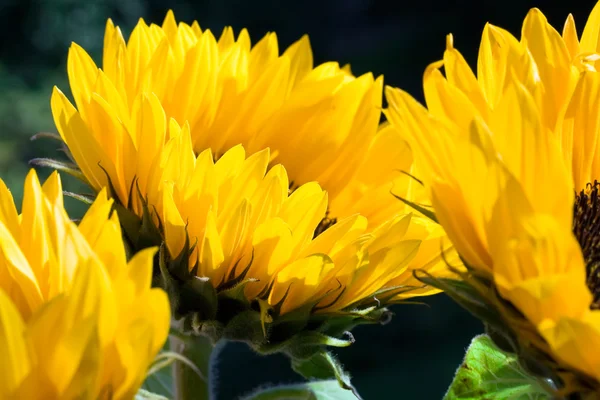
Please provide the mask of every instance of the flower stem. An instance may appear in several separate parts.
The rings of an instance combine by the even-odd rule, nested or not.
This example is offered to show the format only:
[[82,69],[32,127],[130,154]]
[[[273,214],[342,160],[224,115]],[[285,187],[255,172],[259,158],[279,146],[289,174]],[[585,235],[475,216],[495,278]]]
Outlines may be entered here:
[[214,346],[208,337],[202,336],[173,335],[170,337],[171,349],[186,358],[190,363],[177,362],[173,364],[173,384],[174,398],[177,400],[213,400],[214,396],[212,392],[211,381],[211,362]]

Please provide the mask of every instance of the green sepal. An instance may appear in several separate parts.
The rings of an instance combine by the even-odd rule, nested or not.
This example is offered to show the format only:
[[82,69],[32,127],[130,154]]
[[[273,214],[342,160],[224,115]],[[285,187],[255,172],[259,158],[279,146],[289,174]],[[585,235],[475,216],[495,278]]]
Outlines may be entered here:
[[63,195],[67,197],[69,197],[81,202],[87,205],[91,205],[95,201],[96,195],[88,195],[79,193],[75,193],[67,191],[63,191]]
[[39,139],[48,139],[60,142],[61,146],[58,150],[64,152],[65,154],[73,164],[77,164],[69,148],[63,140],[59,134],[51,132],[40,132],[30,137],[30,141],[35,141]]
[[253,310],[247,310],[239,313],[229,320],[225,326],[223,332],[223,337],[229,340],[244,341],[254,348],[259,347],[266,340],[263,331],[259,313]]
[[350,380],[350,376],[345,372],[337,359],[329,352],[323,350],[313,354],[309,359],[292,359],[292,366],[293,370],[302,376],[307,379],[334,379],[338,382],[339,387],[353,394],[356,398],[360,398]]
[[85,176],[78,167],[77,165],[70,162],[62,161],[57,160],[49,158],[35,158],[31,160],[30,159],[29,164],[36,167],[49,168],[57,170],[69,174],[89,186],[89,183]]
[[308,325],[314,305],[312,304],[307,304],[281,316],[275,314],[274,322],[270,325],[269,334],[269,340],[273,342],[279,342],[284,341],[288,338],[304,330]]
[[[120,202],[116,201],[114,207],[118,215],[126,238],[134,249],[142,249],[155,246],[159,246],[163,242],[161,228],[156,226],[153,219],[154,214],[150,209],[147,201],[142,194],[137,184],[137,179],[134,179],[130,192],[130,204],[133,200],[132,196],[134,184],[137,190],[138,196],[142,203],[142,216],[141,218],[132,211],[123,206]],[[109,189],[114,195],[114,189],[112,185],[112,181],[109,179]]]
[[200,318],[204,320],[211,320],[216,318],[218,304],[217,293],[209,278],[205,277],[198,277],[194,276],[189,279],[181,283],[178,290],[179,300],[178,308],[176,311],[178,318],[192,312],[200,314]]
[[59,134],[51,132],[38,132],[38,133],[30,137],[30,141],[35,141],[41,139],[49,139],[57,141],[64,144],[62,138]]
[[337,347],[347,347],[354,343],[354,338],[349,332],[345,332],[347,339],[336,338],[314,330],[305,330],[295,334],[285,341],[278,343],[265,342],[254,347],[259,353],[266,354],[281,352],[288,354],[292,359],[307,359],[317,352],[322,351],[324,346]]
[[182,332],[186,332],[186,334],[194,334],[208,337],[214,345],[220,340],[224,338],[224,332],[225,328],[223,324],[216,320],[201,320],[198,314],[192,314],[183,318],[182,328]]
[[385,325],[391,320],[393,313],[386,308],[378,308],[373,306],[365,309],[352,309],[345,311],[340,311],[335,313],[315,316],[318,318],[322,318],[322,324],[319,328],[319,331],[331,336],[341,336],[344,332],[352,330],[355,326],[367,324],[378,324]]
[[164,244],[161,247],[159,253],[159,265],[161,281],[159,285],[167,292],[170,300],[173,316],[177,320],[184,318],[188,320],[212,320],[216,318],[218,302],[216,291],[210,279],[205,277],[198,277],[187,268],[190,250],[189,245],[189,240],[186,240],[184,248],[179,256],[171,261]]
[[486,335],[481,335],[474,338],[468,349],[463,362],[458,369],[451,385],[443,400],[463,400],[488,399],[492,400],[511,399],[529,399],[533,400],[552,399],[551,389],[545,382],[530,375],[523,369],[515,356],[504,352],[494,345],[490,337]]
[[222,290],[218,292],[219,299],[229,299],[250,304],[244,292],[245,288],[248,284],[252,284],[258,282],[258,279],[252,278],[248,278],[238,283],[234,286],[228,289]]
[[457,303],[470,312],[477,318],[494,326],[502,326],[507,324],[498,312],[494,308],[493,304],[485,297],[472,285],[464,280],[435,277],[426,271],[420,270],[415,270],[414,275],[417,279],[431,286],[442,290]]
[[242,398],[241,400],[334,400],[355,400],[359,398],[351,391],[341,388],[336,380],[326,380],[324,381],[317,381],[300,384],[286,385],[262,388]]
[[396,285],[398,286],[389,287],[381,289],[365,300],[369,300],[369,302],[365,302],[364,300],[359,304],[363,306],[367,305],[380,304],[386,304],[388,305],[394,303],[393,299],[402,294],[410,292],[418,289],[422,289],[426,287],[426,285],[419,286],[405,285]]
[[434,212],[420,205],[406,199],[395,194],[390,192],[394,197],[420,213],[432,221],[439,224]]
[[252,278],[247,278],[234,286],[217,292],[217,297],[219,305],[218,310],[221,314],[216,317],[220,320],[230,320],[236,313],[251,310],[251,303],[245,295],[245,289],[247,285],[255,284],[259,280]]

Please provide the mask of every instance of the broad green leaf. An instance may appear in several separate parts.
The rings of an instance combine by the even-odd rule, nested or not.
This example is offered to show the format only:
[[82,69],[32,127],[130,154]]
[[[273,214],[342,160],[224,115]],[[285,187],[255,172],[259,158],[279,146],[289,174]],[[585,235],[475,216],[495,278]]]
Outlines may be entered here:
[[349,390],[341,388],[336,380],[327,380],[323,381],[315,381],[302,384],[277,386],[260,390],[245,397],[241,400],[357,400],[357,397]]
[[543,400],[553,398],[544,388],[543,383],[531,376],[521,368],[515,356],[505,353],[498,349],[487,335],[481,335],[474,338],[467,351],[464,361],[458,369],[451,385],[443,400],[477,400],[481,399],[494,400]]

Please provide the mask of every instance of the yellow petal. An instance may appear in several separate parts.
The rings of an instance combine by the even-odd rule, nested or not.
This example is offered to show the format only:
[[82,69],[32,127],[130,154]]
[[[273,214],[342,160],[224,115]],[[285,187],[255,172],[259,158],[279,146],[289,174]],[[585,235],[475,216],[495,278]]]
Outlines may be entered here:
[[308,36],[304,35],[303,37],[287,48],[283,55],[289,57],[291,62],[290,63],[291,67],[290,76],[291,81],[295,84],[301,81],[305,76],[313,67],[313,56]]
[[1,179],[0,181],[0,220],[14,237],[20,237],[20,226],[19,219],[18,215],[11,192],[6,185]]
[[172,257],[177,257],[184,248],[186,239],[185,224],[177,208],[177,206],[173,198],[172,188],[164,187],[162,193],[162,210],[162,221],[164,225],[166,244],[169,251]]
[[446,49],[443,60],[446,77],[449,83],[457,88],[465,94],[482,115],[485,115],[488,108],[484,95],[475,75],[460,52],[453,47],[453,38],[451,34],[447,36],[446,45]]
[[51,99],[51,105],[54,121],[62,138],[68,146],[77,164],[93,187],[98,190],[107,185],[106,175],[99,166],[107,168],[112,164],[107,158],[102,149],[86,125],[77,111],[59,89],[55,87]]
[[259,282],[251,283],[246,286],[245,292],[248,297],[252,299],[265,287],[269,284],[275,273],[281,269],[290,258],[292,254],[292,233],[286,223],[281,218],[273,218],[258,226],[254,232],[252,240],[253,252],[253,261],[250,269],[247,275],[250,278],[259,279]]
[[584,189],[586,184],[593,182],[600,176],[600,163],[597,159],[600,151],[600,142],[597,137],[600,130],[600,122],[597,111],[600,106],[600,79],[597,73],[583,72],[580,77],[565,113],[559,121],[559,133],[562,137],[562,145],[567,165],[571,164],[574,188],[578,191]]
[[315,254],[289,264],[276,275],[275,283],[269,296],[269,304],[274,305],[283,300],[281,308],[281,313],[283,314],[310,302],[314,295],[316,295],[320,284],[322,284],[322,278],[328,274],[334,267],[333,262],[325,254]]
[[597,52],[600,48],[600,4],[597,3],[594,7],[589,16],[582,33],[580,44],[581,51],[586,52]]
[[589,351],[600,345],[600,317],[597,313],[588,311],[587,315],[583,318],[579,319],[565,317],[556,322],[548,320],[543,323],[539,326],[539,330],[557,355],[562,361],[596,379],[600,379],[600,361],[594,351]]
[[25,340],[25,332],[26,328],[19,312],[8,296],[0,289],[0,355],[3,361],[2,373],[0,375],[0,396],[4,398],[12,398],[33,369],[32,361],[28,346]]
[[573,14],[569,14],[563,28],[562,36],[566,46],[572,59],[577,56],[580,52],[580,46],[576,27],[574,19],[572,15]]
[[[202,243],[200,255],[200,266],[198,274],[200,276],[212,276],[214,272],[220,267],[224,260],[224,254],[219,233],[216,226],[216,219],[211,209],[208,214],[206,222],[206,227],[204,237],[201,243]],[[217,279],[215,284],[218,284]]]
[[72,43],[69,52],[67,67],[71,87],[74,88],[73,93],[77,107],[81,110],[85,110],[85,106],[89,101],[93,89],[95,85],[99,70],[92,59],[83,48],[75,43]]
[[439,61],[428,66],[424,75],[424,84],[423,84],[427,106],[431,113],[437,116],[444,117],[456,124],[462,129],[466,129],[475,116],[479,114],[478,110],[468,97],[456,87],[451,85],[442,75],[439,69],[443,64]]
[[528,14],[523,24],[522,35],[522,42],[526,45],[536,64],[538,74],[544,85],[544,93],[542,97],[542,115],[546,125],[552,128],[556,122],[556,116],[562,108],[569,91],[570,71],[570,54],[561,36],[547,21],[544,15],[539,10],[534,8]]

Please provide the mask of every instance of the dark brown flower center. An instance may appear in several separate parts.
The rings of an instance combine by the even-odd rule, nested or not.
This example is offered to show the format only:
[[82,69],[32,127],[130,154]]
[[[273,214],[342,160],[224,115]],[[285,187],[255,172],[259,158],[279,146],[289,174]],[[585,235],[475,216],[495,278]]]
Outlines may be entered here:
[[593,184],[589,183],[586,188],[577,194],[576,197],[573,212],[573,231],[580,245],[586,265],[586,283],[593,295],[592,309],[600,309],[600,201],[599,194],[600,182],[596,181]]

